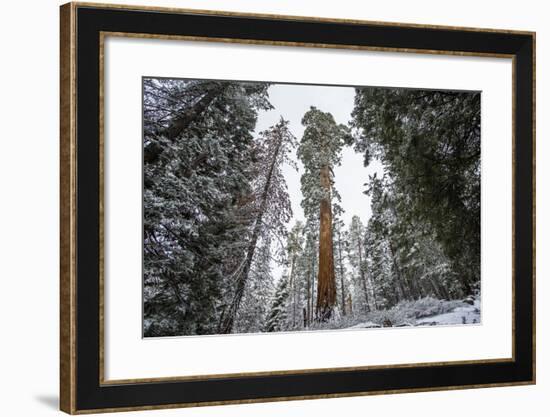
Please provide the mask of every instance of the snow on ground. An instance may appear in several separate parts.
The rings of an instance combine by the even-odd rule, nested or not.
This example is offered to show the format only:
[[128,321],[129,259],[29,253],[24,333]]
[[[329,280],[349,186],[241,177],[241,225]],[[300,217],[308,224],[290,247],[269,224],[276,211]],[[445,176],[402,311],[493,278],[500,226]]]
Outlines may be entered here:
[[[390,327],[421,326],[458,325],[469,324],[479,324],[481,321],[480,302],[479,298],[468,298],[461,302],[459,300],[457,305],[450,310],[440,314],[435,314],[426,316],[422,315],[421,318],[408,317],[401,322],[393,322]],[[374,328],[384,327],[385,325],[371,321],[364,321],[346,328],[351,329]],[[414,314],[420,315],[419,312],[407,311],[407,315]]]
[[480,323],[481,316],[480,309],[480,300],[478,299],[473,300],[473,305],[466,304],[463,306],[457,307],[452,311],[447,313],[424,318],[416,321],[416,325],[445,325],[468,324]]
[[378,324],[373,322],[363,322],[356,325],[347,328],[350,329],[369,328],[377,328],[382,327]]

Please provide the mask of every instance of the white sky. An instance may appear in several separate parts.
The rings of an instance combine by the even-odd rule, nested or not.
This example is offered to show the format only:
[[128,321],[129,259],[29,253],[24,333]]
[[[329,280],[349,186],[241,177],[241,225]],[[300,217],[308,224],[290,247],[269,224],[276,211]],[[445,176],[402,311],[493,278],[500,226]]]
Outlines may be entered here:
[[[311,106],[332,114],[337,123],[347,124],[351,117],[354,101],[355,89],[350,87],[276,84],[270,87],[269,92],[270,101],[276,109],[259,113],[256,131],[260,132],[270,127],[278,122],[281,116],[290,122],[289,128],[299,142],[305,129],[301,123],[301,119]],[[340,166],[334,168],[334,176],[335,186],[342,198],[341,205],[345,211],[342,216],[345,223],[348,227],[353,215],[358,215],[366,226],[371,215],[370,198],[363,193],[368,176],[377,172],[380,177],[383,171],[381,164],[377,161],[372,161],[367,169],[363,165],[363,155],[354,151],[352,147],[345,146],[342,153],[342,162]],[[298,172],[289,166],[284,166],[284,171],[289,190],[293,213],[293,217],[289,223],[289,228],[298,220],[304,220],[303,210],[300,205],[302,197],[300,189],[300,178],[303,172],[303,165],[297,160],[295,152],[292,156],[297,163],[299,168]]]
[[[352,87],[275,84],[269,88],[269,97],[274,109],[269,111],[259,112],[256,133],[265,130],[277,123],[281,116],[290,122],[289,128],[299,142],[305,129],[301,122],[303,116],[312,105],[325,112],[330,112],[338,123],[347,125],[353,108],[355,91]],[[342,162],[340,166],[334,168],[334,175],[335,187],[341,195],[341,206],[345,210],[342,216],[344,222],[348,227],[354,214],[359,216],[365,226],[371,216],[370,197],[364,194],[365,186],[369,176],[377,172],[379,176],[384,172],[382,166],[378,160],[372,161],[366,169],[363,165],[363,155],[354,151],[352,147],[345,146],[342,152]],[[300,204],[302,199],[300,187],[300,178],[303,172],[303,167],[295,152],[291,156],[298,165],[298,173],[288,165],[283,168],[288,187],[293,214],[293,218],[288,223],[289,230],[297,220],[305,221],[303,210]],[[272,263],[272,272],[274,277],[277,281],[284,272],[284,267]]]

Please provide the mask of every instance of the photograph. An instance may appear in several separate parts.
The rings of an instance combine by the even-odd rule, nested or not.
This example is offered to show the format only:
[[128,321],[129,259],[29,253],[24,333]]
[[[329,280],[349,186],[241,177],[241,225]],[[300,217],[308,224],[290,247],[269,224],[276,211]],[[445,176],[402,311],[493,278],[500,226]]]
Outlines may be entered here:
[[366,86],[321,85],[247,81],[142,77],[143,141],[143,338],[304,331],[476,325],[481,323],[480,225],[481,141],[481,92]]

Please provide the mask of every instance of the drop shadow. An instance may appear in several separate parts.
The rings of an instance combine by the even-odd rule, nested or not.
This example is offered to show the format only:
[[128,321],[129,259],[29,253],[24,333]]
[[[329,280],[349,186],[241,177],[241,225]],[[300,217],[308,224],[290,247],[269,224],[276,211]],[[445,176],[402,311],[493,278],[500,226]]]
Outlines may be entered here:
[[41,395],[43,394],[35,396],[36,401],[46,406],[51,409],[58,410],[59,410],[59,399],[57,395]]

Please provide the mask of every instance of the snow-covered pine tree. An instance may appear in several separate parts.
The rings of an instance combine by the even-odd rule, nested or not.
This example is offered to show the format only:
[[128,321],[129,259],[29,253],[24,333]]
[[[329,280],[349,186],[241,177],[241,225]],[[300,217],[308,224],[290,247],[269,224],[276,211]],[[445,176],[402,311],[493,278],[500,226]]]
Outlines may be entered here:
[[371,278],[371,274],[368,268],[366,253],[365,240],[366,231],[364,226],[359,217],[354,215],[350,224],[348,232],[348,241],[347,252],[348,258],[352,271],[352,277],[354,284],[356,297],[354,302],[355,306],[363,311],[368,312],[376,309],[376,305],[375,294]]
[[[335,267],[336,283],[339,307],[342,315],[345,316],[349,310],[347,301],[349,293],[348,285],[349,286],[347,275],[348,273],[348,268],[346,260],[346,251],[349,244],[348,237],[348,233],[345,229],[344,221],[335,214],[333,224],[333,238],[335,249]],[[333,212],[338,211],[333,208]]]
[[279,122],[266,131],[261,132],[255,148],[255,179],[253,185],[253,190],[249,197],[252,219],[250,238],[246,245],[244,258],[234,274],[234,290],[231,300],[225,309],[220,321],[219,332],[224,333],[231,333],[236,315],[239,309],[249,276],[259,238],[266,239],[270,241],[274,238],[281,238],[286,236],[286,225],[292,216],[292,212],[285,178],[282,171],[284,164],[294,164],[289,155],[296,145],[296,140],[288,127],[289,122],[281,118]]
[[273,295],[273,299],[267,319],[265,329],[266,332],[273,332],[286,330],[285,329],[287,321],[288,301],[289,294],[288,289],[288,276],[283,276],[279,281]]
[[160,336],[216,333],[225,290],[230,284],[229,278],[246,255],[241,244],[251,226],[246,199],[251,194],[254,175],[253,133],[258,111],[271,108],[267,94],[268,84],[199,80],[178,80],[147,78],[143,80],[144,122],[144,336]]
[[405,242],[402,238],[404,234],[400,233],[398,219],[396,215],[396,201],[393,197],[392,191],[386,175],[381,179],[375,174],[369,178],[367,194],[371,196],[371,203],[372,215],[369,221],[367,233],[368,239],[372,241],[368,249],[373,259],[373,271],[378,277],[378,285],[382,289],[386,303],[385,307],[390,307],[404,300],[411,299],[411,292],[406,282],[400,256]]
[[312,323],[314,319],[314,307],[316,296],[316,279],[318,267],[319,225],[318,217],[311,217],[306,220],[304,231],[305,241],[303,253],[299,258],[298,263],[303,279],[303,294],[304,304],[302,308],[304,327],[309,327]]
[[418,221],[410,212],[407,196],[398,192],[392,185],[391,181],[386,175],[382,178],[370,177],[368,192],[371,197],[371,206],[373,214],[368,224],[366,246],[377,288],[383,297],[385,307],[390,307],[402,301],[424,298],[428,296],[443,299],[456,299],[464,296],[461,280],[451,268],[451,264],[429,225]]
[[271,254],[272,250],[272,242],[268,237],[261,239],[256,250],[253,262],[246,285],[240,307],[236,315],[233,330],[234,333],[243,333],[260,332],[264,330],[264,326],[267,319],[270,304],[274,290],[274,286],[272,272],[272,258]]
[[303,268],[300,268],[299,261],[304,249],[304,225],[301,221],[297,221],[288,234],[287,245],[286,249],[287,253],[289,272],[289,302],[290,306],[289,317],[289,323],[291,328],[302,327],[302,305],[300,295],[300,288],[302,283],[303,273]]

